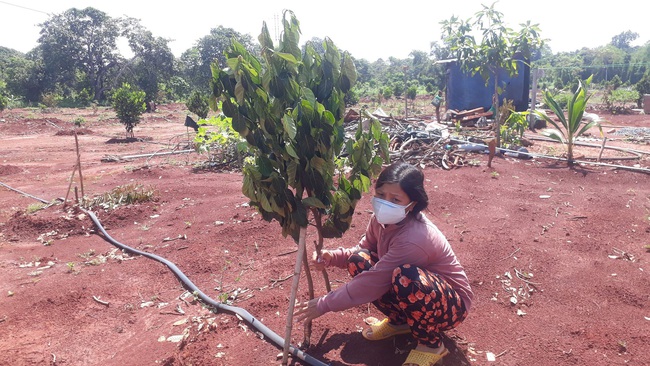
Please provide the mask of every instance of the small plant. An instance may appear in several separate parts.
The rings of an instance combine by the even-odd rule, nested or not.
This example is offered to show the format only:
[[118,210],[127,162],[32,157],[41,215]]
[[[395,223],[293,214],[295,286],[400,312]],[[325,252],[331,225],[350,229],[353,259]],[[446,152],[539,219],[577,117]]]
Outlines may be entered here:
[[232,119],[221,115],[217,116],[213,116],[208,119],[198,121],[199,127],[194,140],[197,152],[208,155],[210,162],[219,163],[228,163],[236,160],[240,168],[242,165],[242,157],[248,155],[248,145],[241,135],[234,130],[232,126]]
[[500,128],[501,140],[504,147],[509,148],[513,146],[519,146],[524,133],[528,127],[528,121],[527,117],[530,112],[518,112],[511,110],[507,118]]
[[499,177],[499,173],[495,171],[491,172],[491,178],[493,179],[497,179]]
[[145,96],[146,97],[145,92],[137,90],[129,84],[125,83],[120,88],[116,90],[112,97],[112,105],[121,123],[125,125],[127,138],[134,137],[133,132],[134,127],[140,122],[141,116],[146,110]]
[[223,304],[228,304],[228,300],[230,296],[231,295],[227,292],[223,292],[218,295],[219,302]]
[[78,128],[81,128],[85,122],[85,121],[84,117],[80,116],[78,116],[73,120],[73,124]]
[[209,111],[209,101],[208,96],[204,95],[198,91],[194,91],[186,102],[185,104],[189,111],[197,115],[201,119],[206,119]]
[[68,262],[67,265],[68,269],[68,273],[76,273],[76,272],[75,268],[76,264],[75,262]]
[[619,341],[618,342],[618,349],[619,353],[623,353],[627,352],[627,346],[626,341],[622,340],[621,340]]
[[544,103],[549,107],[559,120],[559,123],[552,119],[543,111],[536,110],[535,113],[557,129],[542,130],[542,134],[564,144],[567,150],[567,160],[569,165],[573,165],[573,148],[575,139],[588,131],[591,127],[598,127],[602,136],[602,128],[599,121],[595,120],[582,125],[582,120],[590,95],[587,94],[587,88],[590,84],[593,76],[590,76],[584,83],[579,80],[579,84],[577,89],[568,103],[566,116],[563,110],[549,91],[544,92]]

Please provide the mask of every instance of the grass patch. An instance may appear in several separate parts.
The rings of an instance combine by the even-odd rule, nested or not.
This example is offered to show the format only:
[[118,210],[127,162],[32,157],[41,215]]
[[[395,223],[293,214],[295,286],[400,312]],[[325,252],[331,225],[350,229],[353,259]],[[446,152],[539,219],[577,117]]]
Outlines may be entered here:
[[157,200],[158,194],[156,190],[152,187],[145,187],[140,184],[132,183],[125,185],[116,187],[110,191],[95,197],[91,200],[86,202],[86,208],[90,209],[98,207],[105,209],[114,209],[120,206],[142,203]]

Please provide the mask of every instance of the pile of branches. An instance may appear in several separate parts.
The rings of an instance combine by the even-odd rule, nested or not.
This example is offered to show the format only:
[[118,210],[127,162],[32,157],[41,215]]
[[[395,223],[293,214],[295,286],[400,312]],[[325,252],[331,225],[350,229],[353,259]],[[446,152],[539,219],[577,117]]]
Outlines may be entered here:
[[[486,140],[492,137],[478,129],[466,136],[452,135],[449,131],[450,127],[438,123],[428,122],[424,119],[412,118],[405,120],[373,114],[368,118],[377,118],[383,126],[382,128],[390,137],[389,149],[392,161],[404,161],[416,166],[423,168],[428,166],[448,170],[463,166],[476,166],[480,164],[478,159],[471,159],[470,153],[488,153]],[[364,117],[359,116],[359,119],[349,121],[345,128],[347,134],[352,134],[357,129],[359,121],[365,128]]]

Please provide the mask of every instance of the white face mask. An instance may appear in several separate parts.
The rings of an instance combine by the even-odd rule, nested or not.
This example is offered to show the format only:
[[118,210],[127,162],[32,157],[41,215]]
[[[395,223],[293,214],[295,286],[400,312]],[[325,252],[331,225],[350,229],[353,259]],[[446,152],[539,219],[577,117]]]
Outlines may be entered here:
[[373,197],[372,202],[373,210],[378,222],[384,225],[395,224],[401,222],[407,215],[406,208],[411,204],[403,206],[375,197]]

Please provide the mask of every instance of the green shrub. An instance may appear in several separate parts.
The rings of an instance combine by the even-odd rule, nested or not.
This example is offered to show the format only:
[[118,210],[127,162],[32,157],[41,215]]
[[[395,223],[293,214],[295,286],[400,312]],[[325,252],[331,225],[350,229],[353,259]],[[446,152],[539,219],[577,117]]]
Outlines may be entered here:
[[127,137],[133,137],[133,128],[139,123],[141,116],[146,110],[145,98],[146,96],[145,92],[137,90],[128,83],[124,83],[120,88],[115,91],[112,97],[112,105],[121,123],[125,125]]
[[646,94],[650,94],[650,72],[646,72],[638,83],[634,85],[635,89],[639,93],[639,97],[636,102],[637,102],[637,107],[641,108],[642,106],[643,100],[643,96]]
[[5,95],[1,94],[0,95],[0,112],[7,108],[9,100],[8,99]]
[[191,95],[189,99],[187,100],[186,105],[189,111],[195,114],[201,119],[206,119],[209,111],[209,98],[198,91],[194,91]]
[[57,93],[52,92],[48,92],[48,93],[43,94],[41,98],[41,101],[44,106],[48,108],[54,108],[58,106],[62,99],[61,95]]
[[553,96],[553,98],[557,104],[560,108],[565,109],[567,106],[570,100],[572,99],[573,95],[569,93],[557,93],[559,94]]
[[82,126],[85,122],[85,121],[84,117],[80,116],[78,116],[73,120],[73,124],[77,127],[82,127]]

